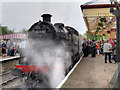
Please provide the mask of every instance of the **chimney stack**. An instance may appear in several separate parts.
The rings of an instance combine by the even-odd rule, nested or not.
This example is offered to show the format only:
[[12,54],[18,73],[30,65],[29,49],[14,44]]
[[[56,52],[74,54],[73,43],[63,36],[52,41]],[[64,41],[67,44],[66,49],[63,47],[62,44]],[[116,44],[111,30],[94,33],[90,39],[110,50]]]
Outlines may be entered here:
[[51,19],[52,15],[48,14],[44,14],[40,16],[43,18],[43,21],[50,22],[51,22]]

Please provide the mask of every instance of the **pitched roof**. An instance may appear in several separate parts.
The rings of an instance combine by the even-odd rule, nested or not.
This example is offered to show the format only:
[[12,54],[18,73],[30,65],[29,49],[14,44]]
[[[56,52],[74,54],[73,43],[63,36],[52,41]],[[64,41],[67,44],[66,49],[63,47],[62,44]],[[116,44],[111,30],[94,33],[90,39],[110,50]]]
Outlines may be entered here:
[[[88,2],[81,5],[81,9],[85,9],[94,8],[104,8],[111,7],[111,4],[109,0],[93,0],[90,2]],[[120,3],[119,1],[119,5],[120,7]],[[115,6],[114,3],[113,6]]]

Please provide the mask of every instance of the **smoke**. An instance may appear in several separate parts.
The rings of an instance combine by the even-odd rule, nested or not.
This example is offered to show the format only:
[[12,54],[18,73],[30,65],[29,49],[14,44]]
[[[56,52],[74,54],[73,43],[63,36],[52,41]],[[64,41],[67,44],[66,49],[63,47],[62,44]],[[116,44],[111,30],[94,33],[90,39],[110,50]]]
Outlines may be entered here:
[[48,69],[50,70],[46,72],[43,67],[43,73],[46,77],[47,75],[48,81],[48,82],[51,88],[56,88],[57,86],[65,76],[65,59],[66,61],[65,54],[65,49],[64,49],[65,47],[60,44],[53,42],[55,41],[45,40],[46,41],[42,40],[44,41],[38,40],[29,40],[30,46],[31,44],[30,48],[25,48],[23,51],[23,52],[25,56],[29,61],[27,62],[34,64],[32,65],[41,66],[47,66],[51,67]]

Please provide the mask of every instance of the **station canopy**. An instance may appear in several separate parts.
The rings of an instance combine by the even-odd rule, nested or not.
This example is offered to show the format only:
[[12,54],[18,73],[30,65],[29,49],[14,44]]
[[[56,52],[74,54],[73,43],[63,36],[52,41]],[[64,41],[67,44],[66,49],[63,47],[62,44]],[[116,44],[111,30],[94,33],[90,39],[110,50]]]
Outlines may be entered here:
[[[116,37],[116,18],[112,13],[111,15],[110,10],[111,4],[109,0],[93,0],[90,2],[88,2],[82,5],[81,6],[82,11],[83,13],[83,17],[87,27],[88,31],[90,34],[91,35],[95,35],[96,32],[96,35],[105,36],[106,34],[107,38],[108,39],[112,38],[115,39]],[[116,9],[114,3],[113,5],[114,9]],[[120,7],[120,4],[119,5]]]

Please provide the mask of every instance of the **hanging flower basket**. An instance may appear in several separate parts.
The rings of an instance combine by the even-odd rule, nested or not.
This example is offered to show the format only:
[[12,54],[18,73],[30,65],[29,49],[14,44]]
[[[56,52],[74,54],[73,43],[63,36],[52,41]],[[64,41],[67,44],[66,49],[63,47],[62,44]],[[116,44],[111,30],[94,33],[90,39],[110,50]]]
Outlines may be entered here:
[[105,34],[102,35],[105,36]]
[[92,36],[93,36],[93,33],[89,34]]
[[106,32],[109,34],[112,32],[108,31]]
[[100,21],[103,22],[107,22],[106,18],[101,18]]
[[111,29],[111,32],[115,32],[117,30],[115,29]]
[[98,27],[97,26],[97,30],[100,30],[102,28]]
[[98,23],[98,27],[99,26],[103,27],[103,23]]

